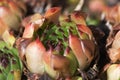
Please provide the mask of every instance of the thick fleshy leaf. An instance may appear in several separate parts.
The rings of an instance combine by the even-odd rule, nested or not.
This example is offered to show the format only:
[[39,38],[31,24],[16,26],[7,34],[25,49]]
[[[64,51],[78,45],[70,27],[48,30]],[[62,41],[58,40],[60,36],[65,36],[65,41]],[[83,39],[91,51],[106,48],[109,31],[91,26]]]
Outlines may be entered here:
[[22,37],[25,38],[32,38],[35,30],[35,24],[33,23],[29,23],[25,28],[24,32]]
[[51,64],[54,70],[60,71],[58,72],[62,74],[61,75],[65,76],[63,77],[70,76],[70,73],[68,69],[69,68],[70,62],[67,58],[61,55],[57,54],[53,54],[51,57],[52,59]]
[[[68,68],[69,68],[70,63],[69,59],[64,56],[63,56],[59,54],[55,54],[53,50],[50,50],[46,53],[42,55],[44,55],[44,59],[45,65],[48,65],[44,67],[47,67],[45,68],[47,73],[53,78],[54,78],[54,79],[58,77],[56,76],[62,76],[67,77],[65,76],[70,76],[70,72]],[[51,70],[48,70],[49,69]]]
[[88,62],[91,62],[93,59],[95,55],[95,45],[93,41],[91,40],[82,40],[83,44],[83,48],[85,49],[84,55],[85,54],[88,59]]
[[70,75],[73,76],[75,73],[78,67],[78,62],[73,52],[71,52],[73,51],[68,48],[67,47],[64,53],[64,56],[68,58],[70,62],[70,65],[68,71],[70,71]]
[[88,67],[89,63],[87,62],[87,58],[85,54],[85,50],[83,46],[85,45],[83,43],[77,36],[71,35],[69,37],[69,45],[77,59],[79,64],[80,69],[83,70],[87,67]]
[[33,73],[43,74],[44,72],[43,58],[43,53],[45,53],[45,51],[46,51],[44,46],[40,40],[38,39],[36,39],[36,40],[32,42],[27,46],[25,55],[28,69]]
[[70,18],[71,16],[71,20],[77,24],[85,25],[86,27],[86,21],[85,20],[86,14],[79,11],[73,11],[75,12],[71,13]]
[[58,23],[59,21],[59,16],[61,12],[61,8],[59,7],[52,7],[54,8],[50,8],[50,9],[46,11],[44,15],[46,19],[47,19],[51,22]]
[[38,25],[38,28],[41,27],[45,20],[45,18],[41,15],[39,13],[35,13],[37,14],[34,14],[30,16],[25,17],[22,22],[23,27],[27,27],[25,26],[30,23],[34,23],[34,24]]
[[45,67],[45,71],[50,77],[55,79],[59,74],[59,72],[55,70],[54,69],[52,65],[52,57],[51,59],[52,54],[53,54],[51,49],[47,51],[45,51],[47,52],[43,54],[43,57],[44,61],[43,59]]
[[77,24],[77,26],[80,38],[83,39],[87,39],[92,40],[93,36],[91,31],[87,26],[79,24]]
[[45,19],[43,16],[37,13],[33,15],[32,14],[30,22],[34,22],[35,24],[39,24],[40,27],[43,23]]

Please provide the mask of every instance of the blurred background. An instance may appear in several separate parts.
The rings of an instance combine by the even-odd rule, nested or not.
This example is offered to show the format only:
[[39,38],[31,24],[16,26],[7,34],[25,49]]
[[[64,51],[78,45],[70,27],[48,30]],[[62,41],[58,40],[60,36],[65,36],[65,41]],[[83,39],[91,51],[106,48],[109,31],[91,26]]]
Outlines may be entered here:
[[[53,7],[57,6],[62,7],[62,12],[71,11],[73,11],[79,4],[79,7],[85,8],[81,10],[85,10],[88,11],[85,9],[89,9],[93,11],[94,10],[102,10],[100,8],[104,7],[102,5],[104,4],[110,7],[113,6],[114,6],[120,2],[120,0],[24,0],[25,4],[27,5],[28,13],[29,14],[31,14],[35,12],[44,13],[45,11],[46,10],[51,7]],[[83,5],[85,7],[82,7]],[[81,4],[82,6],[80,6]]]

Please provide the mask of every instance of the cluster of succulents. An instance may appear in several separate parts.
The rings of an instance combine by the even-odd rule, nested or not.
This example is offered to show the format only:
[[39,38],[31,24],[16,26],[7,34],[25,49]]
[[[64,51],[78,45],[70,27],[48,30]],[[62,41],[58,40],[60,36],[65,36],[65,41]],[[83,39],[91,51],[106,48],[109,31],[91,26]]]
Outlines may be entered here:
[[[0,80],[120,80],[120,44],[119,46],[120,36],[120,7],[119,3],[116,5],[110,7],[104,3],[104,0],[92,0],[88,1],[88,6],[87,6],[89,10],[87,14],[79,10],[71,11],[72,10],[66,12],[66,6],[65,4],[69,4],[69,2],[75,2],[71,0],[66,1],[63,7],[59,4],[57,5],[57,1],[52,2],[48,0],[39,0],[41,1],[33,0],[0,0]],[[73,5],[77,3],[79,1],[77,0]],[[64,14],[64,9],[67,14]],[[61,3],[65,2],[61,0]],[[80,9],[82,9],[82,3]],[[56,5],[57,7],[51,7]],[[102,16],[102,20],[101,18],[100,14]],[[91,18],[94,16],[96,18]],[[100,5],[96,7],[96,5]],[[31,9],[29,13],[29,9]]]

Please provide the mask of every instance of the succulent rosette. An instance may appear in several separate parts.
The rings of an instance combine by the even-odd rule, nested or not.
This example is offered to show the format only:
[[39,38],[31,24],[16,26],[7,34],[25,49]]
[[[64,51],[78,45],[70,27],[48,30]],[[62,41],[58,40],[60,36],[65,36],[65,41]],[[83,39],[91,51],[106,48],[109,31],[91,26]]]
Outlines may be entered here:
[[[116,2],[119,0],[91,0],[87,1],[83,0],[70,0],[66,1],[62,0],[57,2],[53,0],[0,0],[0,80],[100,80],[120,80],[120,44],[119,46],[120,38],[120,5]],[[78,1],[80,1],[74,10],[75,11],[71,11]],[[51,7],[53,6],[60,6],[58,7]],[[86,10],[87,14],[83,12]],[[113,3],[108,3],[111,2],[113,1]],[[72,5],[69,3],[73,3]]]
[[[96,51],[96,43],[93,36],[91,31],[87,26],[85,22],[85,18],[80,11],[76,11],[70,14],[70,16],[65,16],[67,17],[60,20],[59,19],[61,10],[62,9],[58,7],[54,7],[50,9],[46,11],[46,12],[44,15],[36,14],[25,19],[24,21],[25,29],[23,33],[23,36],[17,40],[17,45],[19,52],[19,54],[21,58],[30,72],[38,75],[42,75],[46,73],[52,78],[54,79],[58,79],[62,78],[65,79],[73,77],[78,72],[77,70],[85,71],[86,70],[90,67],[91,63],[95,58],[98,54]],[[23,44],[25,45],[20,45]],[[80,79],[82,78],[77,78]]]
[[21,60],[19,58],[17,49],[12,47],[12,48],[7,44],[3,41],[0,41],[0,80],[21,80],[22,72],[23,69]]

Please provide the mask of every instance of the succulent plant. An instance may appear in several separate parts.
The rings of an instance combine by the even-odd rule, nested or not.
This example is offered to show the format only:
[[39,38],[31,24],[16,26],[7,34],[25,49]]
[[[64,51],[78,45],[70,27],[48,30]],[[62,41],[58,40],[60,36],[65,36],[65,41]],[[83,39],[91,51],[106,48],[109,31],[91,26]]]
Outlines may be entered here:
[[[56,79],[62,77],[63,79],[67,77],[71,77],[74,76],[78,68],[83,71],[87,69],[90,65],[92,61],[96,56],[98,53],[95,52],[96,48],[95,49],[96,44],[94,38],[90,29],[86,26],[85,19],[82,14],[78,11],[73,12],[67,19],[62,19],[64,20],[59,21],[60,8],[58,7],[54,7],[46,11],[45,15],[42,16],[38,14],[32,16],[25,20],[25,24],[26,24],[24,32],[20,42],[18,45],[19,49],[18,47],[19,52],[21,52],[20,54],[25,57],[26,63],[27,68],[33,73],[42,75],[45,73],[46,73],[51,77],[54,79]],[[25,43],[27,45],[22,46],[21,44]],[[29,39],[31,39],[30,43],[29,40]],[[24,54],[21,53],[23,52]],[[27,23],[28,21],[28,25]],[[39,40],[38,38],[39,36]],[[91,46],[92,44],[92,48]]]
[[3,41],[0,41],[0,80],[21,80],[22,70],[23,65],[22,64],[21,60],[19,58],[17,49],[12,47],[12,48]]
[[[120,39],[120,6],[118,0],[109,0],[117,3],[109,4],[107,0],[91,0],[87,1],[83,0],[54,0],[0,0],[0,80],[40,80],[120,80],[120,47],[119,43]],[[73,10],[78,1],[79,2],[75,9]],[[81,12],[86,10],[87,14],[83,12]],[[108,38],[108,42],[106,42],[107,36]],[[111,32],[107,29],[110,28]],[[106,67],[105,65],[110,62]],[[81,10],[82,6],[84,9]],[[49,8],[53,6],[56,7]],[[65,15],[63,14],[65,10]],[[104,72],[106,72],[105,74],[104,76]]]

